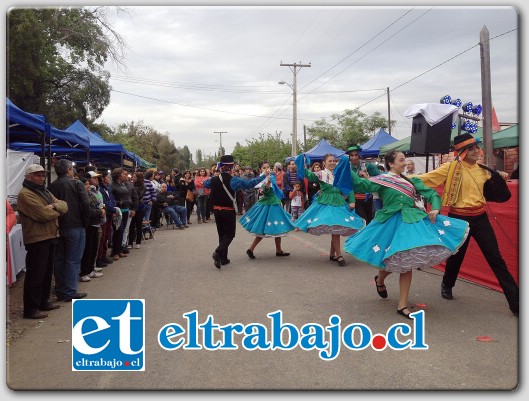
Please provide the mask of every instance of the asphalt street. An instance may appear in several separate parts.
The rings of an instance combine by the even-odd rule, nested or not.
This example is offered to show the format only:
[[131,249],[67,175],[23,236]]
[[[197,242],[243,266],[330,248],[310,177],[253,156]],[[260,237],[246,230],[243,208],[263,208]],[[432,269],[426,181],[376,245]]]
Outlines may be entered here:
[[[214,221],[199,225],[193,216],[194,223],[184,231],[163,227],[138,250],[133,249],[128,256],[103,269],[104,277],[79,284],[79,291],[88,292],[88,299],[145,299],[145,370],[141,372],[72,372],[72,304],[64,303],[46,319],[38,321],[7,349],[7,386],[14,390],[381,390],[516,390],[520,380],[519,320],[510,311],[503,294],[459,279],[451,302],[440,297],[441,272],[434,269],[415,271],[410,296],[412,311],[423,311],[424,343],[428,349],[374,349],[373,345],[362,349],[351,349],[342,344],[334,358],[323,358],[327,353],[320,349],[246,349],[240,346],[232,350],[182,349],[166,350],[158,343],[159,329],[172,322],[186,328],[188,319],[182,315],[195,311],[199,323],[203,323],[210,315],[219,326],[239,323],[244,326],[261,324],[271,331],[271,313],[282,311],[282,324],[290,324],[299,328],[310,323],[330,328],[339,316],[341,330],[356,323],[369,328],[373,334],[386,333],[391,326],[402,323],[411,325],[413,334],[398,337],[403,341],[412,337],[418,344],[418,320],[408,320],[396,313],[398,297],[398,275],[390,275],[386,281],[389,298],[378,297],[373,279],[378,270],[354,261],[351,255],[345,254],[347,265],[342,267],[328,260],[330,237],[294,232],[283,238],[283,249],[292,253],[287,257],[276,257],[273,239],[264,239],[254,251],[256,259],[251,261],[245,252],[253,238],[239,225],[228,255],[232,263],[215,269],[211,255],[218,241]],[[234,334],[234,343],[242,345],[242,334]],[[358,329],[355,337],[360,343],[362,331]],[[289,343],[284,329],[282,339]]]

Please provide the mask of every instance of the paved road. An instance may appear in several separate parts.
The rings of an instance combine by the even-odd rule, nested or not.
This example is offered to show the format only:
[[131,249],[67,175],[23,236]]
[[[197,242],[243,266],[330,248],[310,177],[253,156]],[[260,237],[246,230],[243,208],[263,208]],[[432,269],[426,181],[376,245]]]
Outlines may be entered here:
[[[250,261],[245,252],[253,238],[239,226],[237,236],[230,248],[231,263],[219,270],[213,266],[211,255],[217,241],[215,223],[195,224],[185,231],[162,228],[138,250],[132,250],[128,257],[105,268],[103,278],[79,285],[80,291],[88,292],[90,298],[143,298],[146,303],[146,368],[144,372],[71,372],[71,331],[71,307],[67,304],[30,329],[7,350],[7,384],[12,389],[43,389],[180,390],[184,389],[365,390],[508,390],[516,388],[519,381],[518,319],[512,315],[502,294],[464,281],[459,281],[454,289],[455,301],[445,301],[440,296],[441,273],[432,269],[415,272],[409,303],[425,311],[425,341],[429,350],[391,350],[376,351],[371,347],[356,352],[343,346],[338,356],[329,362],[321,359],[317,350],[304,351],[299,347],[289,351],[231,350],[218,351],[198,350],[163,350],[158,343],[157,334],[165,324],[173,322],[185,326],[184,313],[196,310],[201,323],[211,314],[219,325],[260,323],[270,328],[269,312],[283,311],[283,320],[300,328],[309,322],[328,326],[331,315],[339,315],[343,327],[353,323],[362,323],[370,327],[373,333],[384,333],[393,324],[411,322],[396,314],[399,276],[393,275],[387,279],[388,299],[381,299],[376,295],[373,279],[377,269],[354,262],[350,255],[346,255],[347,266],[343,267],[328,261],[329,236],[318,237],[295,231],[282,240],[284,249],[292,254],[288,257],[276,257],[273,239],[264,239],[255,251],[256,259]],[[477,341],[480,336],[492,341]]]

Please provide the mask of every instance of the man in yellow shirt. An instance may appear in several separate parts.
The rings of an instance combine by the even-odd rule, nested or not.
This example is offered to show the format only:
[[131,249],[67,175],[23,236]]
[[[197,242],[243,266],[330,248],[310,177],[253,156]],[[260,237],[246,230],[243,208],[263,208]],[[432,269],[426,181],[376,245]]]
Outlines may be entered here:
[[[444,299],[453,299],[452,291],[468,247],[470,237],[474,237],[499,282],[512,312],[517,316],[519,311],[519,288],[509,271],[501,255],[496,237],[487,215],[485,207],[486,200],[483,194],[484,184],[490,177],[489,173],[477,164],[481,151],[478,145],[478,141],[467,132],[454,138],[454,153],[456,160],[452,162],[446,163],[431,172],[417,176],[428,186],[435,188],[444,183],[443,205],[450,207],[448,216],[468,221],[470,230],[468,237],[457,253],[447,259],[445,271],[441,287],[441,294]],[[508,173],[499,172],[504,179],[508,179]]]

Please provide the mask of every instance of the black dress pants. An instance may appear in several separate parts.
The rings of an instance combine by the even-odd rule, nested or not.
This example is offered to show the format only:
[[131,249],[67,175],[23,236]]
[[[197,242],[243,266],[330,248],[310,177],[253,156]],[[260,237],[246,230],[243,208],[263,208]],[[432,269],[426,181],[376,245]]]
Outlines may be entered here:
[[24,316],[28,316],[36,312],[42,307],[46,307],[49,301],[54,264],[55,255],[57,250],[57,239],[50,239],[25,245],[26,253],[26,271],[24,280],[23,307]]
[[355,209],[356,213],[366,221],[366,225],[370,223],[373,218],[373,200],[372,196],[367,200],[356,200],[355,205]]
[[218,210],[214,209],[213,212],[217,229],[219,240],[219,244],[215,251],[219,255],[221,260],[224,261],[228,259],[228,248],[235,236],[236,230],[236,214],[235,210]]
[[453,217],[469,222],[469,234],[465,242],[456,254],[449,257],[446,262],[445,272],[443,278],[443,285],[450,287],[454,286],[466,253],[470,239],[473,236],[485,258],[499,282],[512,312],[518,313],[519,307],[519,288],[507,267],[505,262],[501,256],[496,236],[486,213],[476,216],[463,216],[449,213],[449,217]]

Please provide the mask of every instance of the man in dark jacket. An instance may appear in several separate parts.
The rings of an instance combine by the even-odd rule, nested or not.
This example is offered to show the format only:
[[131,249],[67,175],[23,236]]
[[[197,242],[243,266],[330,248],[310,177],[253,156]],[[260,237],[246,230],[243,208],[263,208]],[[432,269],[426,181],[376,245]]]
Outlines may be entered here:
[[267,177],[270,173],[269,171],[253,179],[247,180],[240,177],[230,175],[234,165],[233,155],[225,155],[221,157],[219,165],[220,175],[212,177],[204,182],[204,187],[211,189],[210,197],[213,207],[213,211],[219,239],[219,244],[212,256],[214,261],[214,265],[219,269],[224,265],[229,263],[228,254],[228,248],[235,236],[236,228],[236,212],[235,191],[239,190],[252,188]]
[[49,190],[56,198],[66,201],[69,212],[59,217],[59,228],[60,236],[54,271],[55,281],[55,292],[57,299],[69,302],[73,299],[78,299],[86,297],[86,293],[78,292],[77,287],[81,264],[81,259],[84,251],[86,235],[85,230],[89,222],[90,209],[88,196],[84,186],[80,181],[73,178],[73,166],[71,160],[61,159],[56,162],[55,168],[58,178],[49,185]]
[[27,168],[23,187],[18,195],[17,209],[22,226],[24,244],[27,251],[26,260],[26,272],[24,280],[24,287],[23,300],[24,306],[23,317],[31,319],[42,319],[48,316],[45,312],[60,307],[49,302],[54,262],[59,234],[59,216],[63,215],[69,210],[66,202],[56,199],[44,186],[46,172],[43,167],[37,164],[32,164]]

